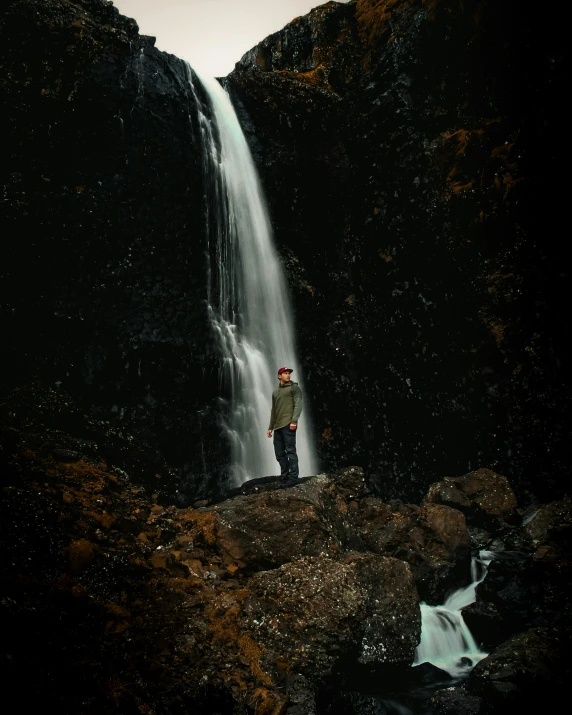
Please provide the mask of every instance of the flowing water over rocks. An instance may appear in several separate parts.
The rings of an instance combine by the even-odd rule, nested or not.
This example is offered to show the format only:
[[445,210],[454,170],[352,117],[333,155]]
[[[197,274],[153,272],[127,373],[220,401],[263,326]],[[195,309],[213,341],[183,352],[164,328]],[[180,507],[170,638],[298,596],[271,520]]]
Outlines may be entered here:
[[467,586],[451,594],[442,606],[430,606],[424,603],[420,604],[422,618],[421,641],[416,650],[414,667],[425,663],[431,663],[455,678],[466,677],[475,665],[488,654],[480,650],[463,618],[462,610],[474,602],[476,589],[486,576],[488,565],[493,557],[492,552],[480,551],[478,558],[473,559],[471,566],[472,582]]
[[[270,411],[270,396],[276,385],[276,370],[282,365],[294,368],[294,377],[304,392],[294,336],[294,318],[289,298],[289,290],[273,244],[272,231],[263,193],[249,148],[228,94],[217,80],[200,76],[200,82],[207,94],[211,108],[201,110],[198,96],[200,130],[203,144],[209,262],[208,311],[223,359],[222,385],[230,394],[229,404],[222,406],[223,425],[231,444],[233,478],[236,484],[276,472],[276,462],[266,433]],[[307,397],[305,408],[297,434],[298,452],[303,475],[316,474],[316,467]],[[193,83],[193,73],[189,67],[189,82]]]

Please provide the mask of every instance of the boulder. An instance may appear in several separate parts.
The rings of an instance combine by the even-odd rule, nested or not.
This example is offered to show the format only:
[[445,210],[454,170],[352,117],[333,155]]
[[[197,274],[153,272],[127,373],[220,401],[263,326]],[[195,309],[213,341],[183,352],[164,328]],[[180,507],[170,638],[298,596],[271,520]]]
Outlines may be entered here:
[[[191,532],[220,555],[225,565],[235,563],[250,572],[276,567],[304,556],[322,556],[337,557],[358,544],[352,526],[352,511],[343,497],[341,489],[352,490],[341,475],[337,481],[325,475],[319,475],[288,489],[276,489],[248,495],[241,495],[211,507],[188,512]],[[349,480],[364,480],[362,471],[349,474]]]
[[476,665],[467,682],[467,687],[471,693],[483,698],[487,705],[486,714],[513,712],[522,707],[522,712],[533,712],[535,707],[542,707],[543,712],[560,712],[560,703],[570,676],[570,665],[567,651],[570,633],[548,628],[533,628],[512,638],[500,646],[490,655]]
[[434,715],[479,715],[482,702],[481,698],[468,692],[464,686],[453,686],[439,691],[431,698],[430,703]]
[[523,529],[530,537],[535,545],[546,546],[549,541],[557,542],[569,541],[569,537],[572,526],[572,497],[568,496],[562,499],[545,505],[536,505],[529,508],[525,513],[523,519]]
[[466,581],[470,554],[470,539],[463,514],[458,510],[439,504],[430,503],[420,507],[398,503],[386,504],[376,499],[363,499],[360,517],[359,536],[372,552],[402,559],[410,563],[421,598],[432,603],[440,603],[451,588]]
[[515,522],[517,501],[514,493],[507,478],[488,469],[482,468],[460,477],[451,478],[447,477],[431,486],[423,503],[443,504],[462,511],[471,525],[487,527],[496,525],[500,522]]
[[410,663],[420,634],[420,617],[418,598],[410,568],[402,561],[377,555],[353,553],[338,561],[325,556],[301,558],[274,570],[261,572],[252,577],[237,621],[242,639],[252,644],[251,651],[258,654],[259,677],[274,685],[284,681],[287,693],[292,683],[307,695],[297,694],[298,701],[306,701],[304,713],[312,711],[313,689],[339,659],[351,653],[363,664]]
[[476,602],[464,610],[465,621],[475,636],[487,649],[495,647],[511,636],[526,628],[534,626],[548,626],[569,627],[571,619],[568,606],[570,589],[572,582],[572,561],[570,552],[571,514],[571,498],[567,498],[545,505],[536,505],[525,512],[522,526],[507,533],[497,542],[501,546],[518,545],[527,550],[520,551],[507,549],[496,552],[485,580],[476,589]]

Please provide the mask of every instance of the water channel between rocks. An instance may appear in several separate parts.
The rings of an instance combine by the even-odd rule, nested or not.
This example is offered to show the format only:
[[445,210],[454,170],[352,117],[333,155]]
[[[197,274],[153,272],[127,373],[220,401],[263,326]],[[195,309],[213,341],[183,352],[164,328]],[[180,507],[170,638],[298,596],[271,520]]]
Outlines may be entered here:
[[441,606],[430,606],[421,602],[422,627],[420,645],[416,648],[414,667],[428,662],[446,672],[455,679],[467,676],[475,665],[488,654],[479,649],[463,618],[462,610],[475,601],[477,587],[485,578],[488,566],[494,555],[489,551],[480,551],[478,557],[474,557],[471,564],[471,584],[452,593]]

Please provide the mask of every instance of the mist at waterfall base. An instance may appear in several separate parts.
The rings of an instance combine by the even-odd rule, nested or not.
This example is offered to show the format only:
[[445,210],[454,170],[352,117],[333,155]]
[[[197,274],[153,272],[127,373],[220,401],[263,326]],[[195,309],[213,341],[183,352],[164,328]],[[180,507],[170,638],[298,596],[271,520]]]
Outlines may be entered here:
[[[296,358],[293,314],[286,281],[273,242],[272,232],[264,195],[249,148],[228,94],[216,79],[203,76],[187,65],[189,82],[197,102],[200,135],[203,148],[203,164],[208,245],[208,308],[210,321],[216,336],[222,362],[220,394],[229,396],[220,400],[221,427],[231,444],[231,478],[237,486],[250,479],[276,474],[277,468],[272,445],[267,435],[271,395],[277,384],[277,369],[284,364],[294,369],[293,378],[300,386],[305,400],[304,409],[297,432],[297,448],[302,476],[316,474],[316,458],[313,446],[309,413],[300,366]],[[197,76],[211,106],[205,106],[194,84]]]

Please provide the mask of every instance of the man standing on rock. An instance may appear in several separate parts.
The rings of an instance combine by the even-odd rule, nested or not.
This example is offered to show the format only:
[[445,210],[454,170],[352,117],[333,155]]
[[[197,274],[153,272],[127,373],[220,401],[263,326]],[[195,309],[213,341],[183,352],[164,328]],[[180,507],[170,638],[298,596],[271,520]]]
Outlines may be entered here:
[[274,447],[276,458],[280,465],[281,471],[281,480],[284,485],[289,486],[297,482],[299,475],[298,457],[296,450],[296,437],[297,423],[302,411],[302,396],[301,391],[297,383],[291,381],[292,368],[282,367],[278,371],[279,387],[272,393],[272,405],[269,428],[267,434],[269,438],[274,434]]

